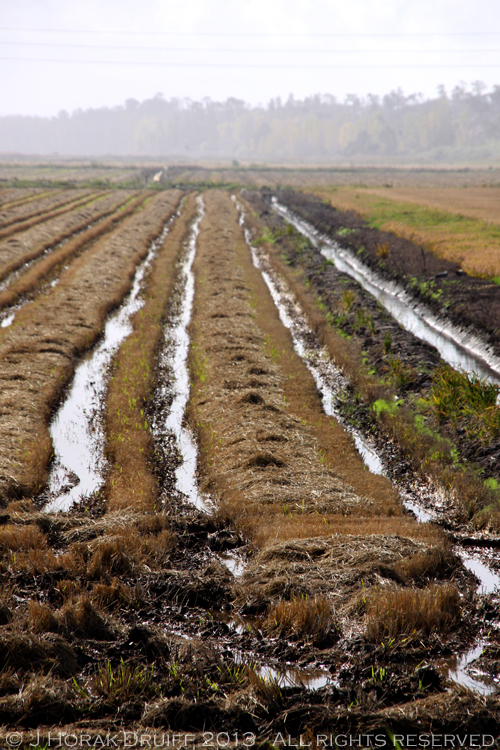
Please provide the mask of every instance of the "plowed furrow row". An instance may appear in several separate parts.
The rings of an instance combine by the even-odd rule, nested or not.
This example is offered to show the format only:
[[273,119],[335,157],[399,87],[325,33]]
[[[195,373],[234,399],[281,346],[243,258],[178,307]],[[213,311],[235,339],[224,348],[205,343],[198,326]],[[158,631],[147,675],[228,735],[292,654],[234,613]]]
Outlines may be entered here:
[[[252,266],[235,210],[227,197],[216,193],[207,193],[207,214],[201,225],[196,266],[198,293],[195,304],[196,312],[193,324],[195,350],[194,359],[207,364],[207,378],[192,402],[197,421],[207,426],[205,439],[209,441],[212,461],[216,469],[210,469],[210,476],[217,476],[220,489],[242,506],[247,517],[254,516],[257,524],[264,507],[267,517],[267,529],[299,513],[303,516],[321,514],[341,516],[355,514],[380,515],[381,498],[354,491],[352,485],[329,467],[322,446],[301,414],[290,408],[289,380],[294,377],[287,369],[286,353],[280,340],[281,334],[289,344],[289,335],[283,331],[276,311],[259,274]],[[260,320],[257,311],[265,299],[271,304],[267,313],[275,317],[275,331]],[[303,392],[303,399],[313,398],[317,418],[322,419],[321,407],[311,377],[310,394]],[[300,524],[292,523],[289,528],[300,536]]]
[[39,225],[32,227],[16,236],[6,239],[0,243],[0,280],[3,280],[26,263],[32,261],[46,251],[72,235],[85,229],[90,224],[108,215],[130,195],[117,192],[102,198],[89,205],[65,213]]
[[17,221],[9,226],[3,226],[0,222],[0,240],[17,234],[37,225],[76,209],[100,197],[104,197],[105,193],[92,193],[89,191],[78,191],[80,195],[76,196],[68,197],[61,206],[47,209],[28,218]]
[[129,289],[136,265],[145,255],[152,239],[160,234],[165,222],[172,216],[181,197],[180,191],[167,191],[149,201],[145,209],[127,220],[115,231],[74,262],[63,274],[54,290],[22,308],[12,327],[6,330],[0,346],[0,496],[5,503],[8,497],[35,491],[45,481],[46,469],[51,452],[51,443],[47,426],[49,417],[74,369],[76,358],[96,340],[108,311],[118,304]]
[[88,198],[91,194],[90,190],[68,190],[64,191],[51,191],[21,204],[7,206],[5,207],[0,205],[0,238],[5,229],[34,219],[41,220],[45,213],[57,210],[82,199]]
[[30,297],[35,294],[42,284],[46,283],[60,271],[63,265],[83,252],[97,240],[110,231],[114,230],[118,224],[136,211],[144,201],[144,195],[127,202],[108,217],[109,211],[104,211],[104,218],[96,222],[88,229],[79,233],[75,237],[63,242],[61,246],[57,248],[31,265],[14,280],[7,289],[0,291],[0,310],[19,304],[20,300]]
[[[39,197],[47,194],[52,191],[41,189],[27,188],[23,189],[19,188],[6,188],[0,191],[0,207],[3,209],[9,207],[14,207],[35,200]],[[51,192],[59,192],[54,190]]]

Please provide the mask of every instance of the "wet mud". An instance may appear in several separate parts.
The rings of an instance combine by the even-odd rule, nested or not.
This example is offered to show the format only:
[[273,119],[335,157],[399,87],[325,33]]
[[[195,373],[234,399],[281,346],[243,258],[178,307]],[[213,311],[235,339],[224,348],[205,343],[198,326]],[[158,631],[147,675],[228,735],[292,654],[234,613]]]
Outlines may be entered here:
[[0,468],[0,492],[2,501],[32,493],[37,486],[41,489],[45,481],[47,465],[52,449],[46,423],[73,372],[77,356],[91,346],[99,334],[107,313],[118,304],[129,289],[138,262],[145,257],[150,241],[157,236],[180,200],[180,192],[161,194],[142,211],[126,220],[117,230],[97,244],[69,267],[49,294],[39,297],[20,311],[13,325],[3,331],[1,342],[2,417],[0,436],[2,464]]
[[[339,270],[325,255],[326,251],[303,238],[303,244],[283,236],[286,224],[272,209],[272,198],[270,194],[245,191],[267,225],[278,235],[277,240],[281,252],[292,267],[303,270],[307,281],[319,296],[328,312],[330,324],[346,338],[355,338],[363,352],[367,366],[383,378],[390,378],[402,402],[417,395],[428,396],[433,374],[445,363],[437,349],[400,325],[382,305],[348,273]],[[362,220],[349,214],[341,214],[318,200],[291,193],[284,193],[279,197],[308,222],[311,227],[318,225],[318,230],[351,252],[357,229],[353,231],[348,222],[357,226]],[[485,477],[498,478],[498,467],[500,463],[500,444],[498,436],[492,436],[487,442],[470,436],[464,424],[445,427],[444,433],[458,450],[463,461],[472,463]],[[439,311],[429,302],[430,296],[424,295],[427,309],[433,310],[439,325],[446,329],[446,321],[450,320],[460,330],[465,330],[465,341],[469,338],[495,367],[498,359],[494,345],[488,350],[488,333],[477,316],[474,328],[448,314],[450,307],[449,299],[445,299]],[[500,288],[491,282],[458,275],[459,281],[451,283],[444,278],[434,279],[443,261],[427,253],[431,258],[426,261],[431,279],[445,288],[447,295],[466,295],[473,307],[477,300],[476,285],[487,288],[494,298],[500,297]],[[414,296],[415,284],[408,282],[408,276],[388,273],[389,261],[378,258],[377,263],[368,263],[364,255],[353,254],[354,263],[358,257],[382,277],[396,279],[408,289],[408,305],[417,305],[423,297]],[[358,403],[354,408],[346,402],[343,410],[367,431],[374,429],[373,416]],[[372,247],[389,246],[389,233],[377,233],[377,230],[366,229],[371,238]],[[412,260],[422,251],[407,241],[392,235],[397,247],[401,246]],[[338,216],[337,233],[320,222],[314,211],[321,217],[324,212]],[[498,372],[490,369],[485,360],[483,371],[498,380]],[[468,362],[466,355],[460,365],[464,368]],[[470,360],[470,368],[475,369],[474,360]],[[341,220],[348,225],[342,231]],[[401,472],[407,470],[403,462]]]
[[[160,490],[156,503],[146,512],[123,490],[124,506],[110,508],[105,490],[58,514],[35,511],[27,496],[11,502],[0,516],[0,566],[3,584],[0,607],[0,723],[25,731],[25,738],[44,737],[52,727],[93,735],[103,730],[190,732],[201,746],[208,732],[228,732],[237,747],[244,731],[250,744],[273,743],[280,734],[295,742],[331,734],[376,732],[392,748],[391,732],[449,732],[498,734],[498,681],[500,653],[495,562],[481,570],[482,555],[472,546],[462,560],[437,528],[408,516],[390,479],[365,470],[352,438],[327,412],[314,375],[294,348],[298,335],[322,374],[329,371],[311,334],[282,324],[273,291],[280,283],[275,268],[250,248],[236,207],[227,193],[208,191],[199,199],[200,210],[187,234],[181,234],[175,281],[155,370],[156,390],[145,410],[155,448],[152,462]],[[130,259],[132,279],[141,256],[134,249],[173,211],[181,195],[164,194],[149,206],[150,219],[103,243],[103,254],[110,258],[109,275],[98,250],[80,263],[71,285],[60,287],[79,304],[96,305],[84,276],[92,268],[96,294],[107,295]],[[183,421],[184,400],[175,410],[175,427],[167,416],[176,402],[175,376],[182,391],[187,376],[177,370],[185,356],[190,308],[191,263],[195,281],[189,352],[190,398]],[[179,427],[190,428],[197,439],[197,488],[179,481],[178,468],[190,455],[183,450]],[[45,379],[31,363],[33,400]],[[18,350],[11,372],[26,371],[26,354]],[[417,368],[421,344],[408,342],[408,353]],[[413,624],[402,627],[393,610],[406,612]],[[289,299],[287,313],[299,319],[300,309]],[[66,318],[77,321],[76,310],[68,306]],[[439,611],[432,603],[442,599],[446,605]],[[145,298],[153,280],[146,277]],[[202,492],[207,503],[196,508]],[[431,625],[418,619],[422,610]],[[38,311],[34,322],[46,323]],[[78,294],[82,284],[89,300]]]

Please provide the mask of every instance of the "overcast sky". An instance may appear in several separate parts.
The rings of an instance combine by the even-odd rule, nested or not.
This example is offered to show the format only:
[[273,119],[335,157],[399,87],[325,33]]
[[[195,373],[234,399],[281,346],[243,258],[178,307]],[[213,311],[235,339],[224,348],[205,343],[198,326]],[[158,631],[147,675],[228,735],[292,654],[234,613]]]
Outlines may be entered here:
[[244,0],[14,0],[0,0],[0,114],[56,115],[60,110],[119,105],[129,98],[146,99],[160,92],[166,97],[223,100],[234,96],[253,104],[266,103],[273,97],[287,98],[292,93],[297,99],[317,93],[331,93],[343,101],[347,94],[383,94],[401,86],[406,94],[421,92],[427,97],[434,96],[440,83],[450,90],[459,82],[484,81],[489,89],[500,80],[500,3],[496,0],[476,0],[473,4],[454,0]]

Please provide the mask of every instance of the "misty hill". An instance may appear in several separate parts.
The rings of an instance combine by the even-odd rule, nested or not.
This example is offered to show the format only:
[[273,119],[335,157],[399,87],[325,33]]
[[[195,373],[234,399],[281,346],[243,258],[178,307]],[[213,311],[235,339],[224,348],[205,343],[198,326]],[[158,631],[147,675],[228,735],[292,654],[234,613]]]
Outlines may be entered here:
[[433,159],[438,161],[487,160],[500,159],[500,85],[487,92],[484,85],[477,81],[469,92],[464,86],[457,86],[449,96],[441,86],[438,98],[425,100],[419,95],[405,96],[400,89],[380,98],[369,94],[364,100],[350,94],[342,104],[330,95],[315,95],[300,101],[291,97],[285,102],[275,98],[265,106],[251,106],[233,97],[224,102],[165,99],[160,95],[142,102],[130,98],[122,107],[77,110],[70,115],[62,110],[57,117],[6,116],[0,118],[0,153],[89,156],[123,155],[237,159],[264,161],[380,160]]

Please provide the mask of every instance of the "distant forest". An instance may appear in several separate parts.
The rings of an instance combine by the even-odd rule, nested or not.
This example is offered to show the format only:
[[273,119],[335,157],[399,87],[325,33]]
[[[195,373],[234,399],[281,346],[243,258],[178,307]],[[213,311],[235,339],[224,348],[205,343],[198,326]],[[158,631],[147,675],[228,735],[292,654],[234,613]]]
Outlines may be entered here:
[[0,154],[99,156],[109,155],[229,159],[259,162],[287,162],[411,160],[448,161],[500,159],[500,85],[487,92],[485,85],[478,81],[469,88],[460,84],[449,93],[439,86],[437,98],[426,100],[419,94],[405,95],[400,88],[382,97],[370,95],[363,99],[351,94],[341,103],[331,95],[315,95],[299,101],[290,96],[286,102],[274,98],[265,106],[251,106],[233,97],[224,102],[165,99],[161,94],[142,102],[129,98],[123,106],[73,111],[72,115],[62,110],[56,117],[8,116],[0,117]]

